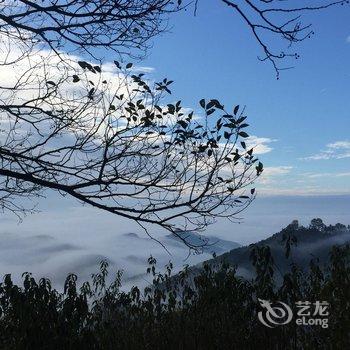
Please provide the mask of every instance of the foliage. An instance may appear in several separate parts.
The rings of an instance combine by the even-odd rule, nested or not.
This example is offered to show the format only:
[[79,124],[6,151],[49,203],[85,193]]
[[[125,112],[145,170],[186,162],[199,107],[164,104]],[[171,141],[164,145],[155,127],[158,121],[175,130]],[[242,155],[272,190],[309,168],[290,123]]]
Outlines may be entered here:
[[[274,272],[268,247],[255,247],[252,251],[252,261],[258,275],[251,281],[238,276],[234,267],[224,264],[216,271],[207,263],[199,274],[191,276],[187,267],[175,277],[171,277],[172,265],[166,266],[166,271],[162,274],[156,271],[156,260],[150,257],[148,272],[153,278],[153,284],[142,291],[136,287],[127,292],[120,290],[122,273],[118,272],[113,282],[107,284],[108,262],[101,262],[99,273],[92,276],[92,283],[84,282],[81,288],[77,288],[77,276],[72,274],[67,277],[62,294],[53,288],[47,279],[42,279],[38,282],[28,273],[23,274],[23,286],[14,285],[10,275],[6,275],[0,286],[0,336],[2,349],[211,349],[249,349],[255,347],[263,349],[339,349],[349,347],[350,304],[350,245],[334,247],[331,253],[329,267],[325,272],[312,260],[309,271],[304,273],[296,266],[285,275],[282,285],[276,286],[273,278]],[[291,305],[300,300],[327,300],[330,304],[329,327],[311,326],[297,326],[292,322],[286,325],[270,329],[258,322],[257,313],[260,309],[257,297],[272,301],[283,301]]]
[[[50,55],[39,60],[34,69],[28,68],[16,82],[16,88],[7,92],[7,104],[0,115],[0,136],[3,140],[0,150],[0,205],[22,216],[27,210],[25,199],[43,195],[45,190],[51,189],[72,197],[86,204],[135,221],[141,225],[155,224],[176,234],[176,229],[199,230],[220,217],[228,217],[232,219],[248,205],[255,196],[254,190],[250,186],[263,170],[263,166],[255,156],[254,147],[248,138],[246,118],[243,107],[227,108],[216,99],[200,100],[201,119],[183,106],[181,101],[167,102],[172,82],[166,79],[152,83],[144,77],[144,73],[136,74],[131,63],[124,65],[117,61],[113,62],[115,74],[111,77],[98,66],[85,61],[62,63]],[[44,76],[38,85],[36,77],[40,71]]]
[[[255,190],[250,186],[263,170],[263,166],[255,156],[253,143],[249,141],[244,108],[237,106],[227,108],[216,99],[201,99],[199,105],[190,110],[170,96],[172,80],[165,79],[155,83],[143,75],[142,68],[123,62],[126,57],[120,50],[126,50],[130,55],[136,49],[146,50],[150,39],[164,29],[164,16],[182,8],[180,3],[167,0],[133,1],[47,1],[37,2],[17,0],[10,4],[0,4],[0,43],[3,47],[0,53],[0,73],[6,76],[0,90],[0,208],[14,212],[20,217],[35,210],[37,197],[45,196],[49,188],[83,203],[135,221],[149,234],[148,228],[153,224],[166,229],[179,237],[178,230],[199,230],[221,217],[235,218],[255,197]],[[118,60],[107,63],[97,57],[106,49],[114,49]],[[15,74],[7,75],[9,65],[14,68]],[[194,114],[200,106],[199,115]],[[194,250],[201,247],[189,246]]]

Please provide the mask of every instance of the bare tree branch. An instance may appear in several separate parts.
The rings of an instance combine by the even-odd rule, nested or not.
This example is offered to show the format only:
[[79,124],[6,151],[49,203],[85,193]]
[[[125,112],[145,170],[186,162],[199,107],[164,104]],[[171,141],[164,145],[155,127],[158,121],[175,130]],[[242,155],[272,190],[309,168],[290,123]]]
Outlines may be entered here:
[[[153,83],[144,78],[144,74],[134,71],[131,63],[124,65],[115,60],[113,68],[93,59],[92,49],[107,48],[131,54],[133,49],[146,49],[150,38],[161,30],[163,14],[178,8],[170,1],[160,0],[138,1],[86,1],[82,0],[33,2],[25,0],[2,3],[0,15],[0,67],[3,78],[0,84],[0,206],[21,216],[34,208],[25,206],[25,199],[36,199],[50,189],[77,199],[81,202],[136,222],[148,232],[146,226],[151,224],[169,230],[192,249],[201,248],[186,241],[179,232],[200,230],[221,217],[233,219],[248,206],[256,195],[251,185],[264,168],[244,141],[247,137],[244,111],[237,106],[230,112],[216,99],[200,100],[203,116],[199,119],[178,101],[169,100],[171,81],[166,79]],[[89,62],[72,55],[75,49],[82,49],[91,54]]]
[[[169,94],[171,82],[166,79],[152,85],[143,78],[143,74],[133,74],[130,63],[125,70],[119,62],[115,62],[117,72],[111,81],[106,80],[103,67],[83,61],[66,63],[68,59],[63,60],[49,56],[35,64],[35,59],[31,58],[31,68],[23,72],[15,81],[15,85],[2,89],[1,103],[0,162],[1,187],[4,194],[1,198],[2,207],[16,212],[25,210],[16,199],[20,196],[38,196],[47,188],[72,196],[82,202],[143,224],[154,224],[167,229],[179,236],[178,230],[199,230],[220,217],[232,217],[242,211],[254,197],[254,191],[249,187],[262,171],[262,166],[253,155],[253,149],[248,149],[243,141],[247,136],[245,118],[237,106],[232,114],[217,100],[200,101],[205,115],[202,124],[195,120],[193,112],[186,112],[179,101],[162,105],[163,94]],[[248,188],[248,196],[243,190]]]
[[46,43],[50,48],[58,51],[69,46],[73,49],[83,50],[94,56],[93,48],[111,49],[121,54],[127,54],[138,58],[150,45],[150,39],[166,29],[167,15],[173,12],[180,10],[180,6],[169,0],[134,0],[130,1],[120,0],[89,1],[81,0],[72,0],[68,1],[54,0],[35,1],[25,0],[12,0],[0,4],[0,34],[21,36],[23,31],[27,33],[31,41]]
[[[302,16],[305,12],[316,11],[327,9],[336,5],[342,5],[349,4],[349,0],[333,1],[309,1],[311,5],[300,6],[296,6],[294,1],[287,0],[283,1],[279,0],[220,0],[225,4],[242,18],[244,22],[250,29],[254,37],[263,50],[263,56],[258,59],[262,61],[269,61],[275,69],[277,80],[280,75],[280,71],[292,68],[291,66],[284,67],[279,64],[289,58],[299,59],[299,54],[296,52],[291,52],[292,45],[301,42],[310,37],[314,34],[311,24],[303,24],[301,20]],[[273,42],[274,38],[278,38],[287,43],[285,49],[274,48]]]

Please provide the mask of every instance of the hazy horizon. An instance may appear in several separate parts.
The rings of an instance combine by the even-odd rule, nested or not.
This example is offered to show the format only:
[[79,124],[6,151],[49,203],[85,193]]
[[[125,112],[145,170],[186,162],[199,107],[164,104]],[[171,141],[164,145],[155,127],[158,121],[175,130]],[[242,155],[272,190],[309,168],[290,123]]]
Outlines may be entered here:
[[[125,270],[125,279],[145,272],[147,258],[151,255],[158,258],[160,269],[170,260],[174,261],[175,268],[179,269],[185,264],[193,264],[211,257],[207,254],[190,256],[186,261],[188,251],[176,245],[169,245],[169,241],[164,242],[172,255],[168,254],[160,244],[152,240],[134,223],[111,214],[85,206],[73,200],[51,193],[47,199],[41,199],[39,203],[40,213],[29,215],[20,224],[14,215],[9,213],[2,215],[2,223],[0,233],[0,265],[2,274],[11,273],[19,279],[22,272],[29,271],[38,277],[47,276],[57,281],[62,281],[68,272],[78,273],[83,280],[95,271],[100,260],[107,258],[111,263],[114,269],[119,268]],[[350,216],[348,208],[350,195],[324,196],[259,196],[242,215],[243,219],[241,223],[234,224],[228,221],[221,221],[209,226],[204,235],[212,236],[246,245],[263,239],[279,231],[293,220],[298,219],[301,225],[307,225],[313,217],[321,217],[326,224],[344,223],[350,225]],[[136,232],[140,239],[129,239],[126,234]],[[169,232],[157,232],[154,236],[163,239]]]

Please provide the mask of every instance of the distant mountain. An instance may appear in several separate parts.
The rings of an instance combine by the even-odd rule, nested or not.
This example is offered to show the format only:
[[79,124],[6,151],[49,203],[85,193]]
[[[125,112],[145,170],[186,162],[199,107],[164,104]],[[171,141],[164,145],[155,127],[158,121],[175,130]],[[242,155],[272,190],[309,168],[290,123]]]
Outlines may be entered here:
[[[346,243],[350,243],[350,226],[339,224],[326,226],[321,219],[313,219],[308,227],[299,226],[298,221],[294,221],[279,232],[266,239],[256,243],[257,246],[269,246],[275,263],[279,269],[274,272],[277,280],[285,273],[290,270],[292,261],[300,267],[307,270],[310,260],[317,258],[321,266],[327,264],[329,257],[329,252],[334,245],[341,245]],[[251,246],[245,246],[234,249],[206,262],[214,266],[224,262],[237,266],[237,274],[243,277],[250,278],[254,276],[254,269],[250,260]],[[289,260],[285,256],[285,239],[288,237],[295,237],[296,241],[296,245],[292,245]],[[202,263],[195,266],[194,270],[201,268]]]
[[[157,237],[169,251],[167,251],[157,242],[146,237],[132,232],[116,235],[111,234],[100,240],[96,239],[93,246],[86,245],[83,240],[68,241],[68,239],[58,239],[50,235],[31,235],[4,233],[0,233],[0,270],[2,276],[7,273],[11,273],[19,281],[23,271],[30,271],[37,277],[48,277],[57,285],[61,285],[67,273],[72,272],[77,274],[81,283],[89,278],[91,273],[97,270],[99,262],[104,259],[109,260],[111,272],[117,269],[124,269],[123,285],[126,289],[133,285],[145,286],[150,283],[152,278],[146,274],[147,260],[151,255],[157,259],[157,267],[159,271],[164,271],[164,267],[170,260],[175,264],[174,274],[185,264],[192,265],[192,272],[200,269],[204,261],[214,265],[225,261],[238,267],[237,271],[241,276],[251,277],[255,274],[249,258],[251,249],[249,246],[240,247],[238,243],[226,240],[213,236],[202,236],[187,232],[178,233],[180,237],[169,235]],[[340,224],[327,226],[319,219],[314,219],[308,227],[301,226],[295,221],[279,232],[268,238],[255,244],[259,245],[269,245],[275,262],[282,274],[290,269],[291,260],[306,268],[312,258],[320,258],[320,264],[327,263],[329,251],[333,245],[350,242],[350,227]],[[289,235],[297,238],[297,246],[292,246],[290,258],[286,261],[283,237]],[[203,253],[188,255],[188,249],[181,239],[195,245],[200,245],[207,240],[207,245],[203,247]],[[276,277],[280,273],[276,269]],[[213,253],[217,256],[214,260]]]
[[[126,266],[124,277],[124,286],[128,287],[136,284],[140,286],[146,285],[151,282],[150,277],[146,272],[147,264],[147,260],[151,254],[157,259],[158,270],[163,271],[164,266],[170,261],[174,262],[174,266],[180,267],[184,264],[197,264],[213,257],[213,255],[219,255],[241,246],[239,243],[227,240],[224,240],[214,236],[203,236],[193,233],[183,231],[177,233],[178,236],[168,234],[159,240],[167,249],[167,251],[157,244],[151,249],[146,249],[152,242],[147,238],[141,237],[134,233],[129,233],[123,234],[123,239],[127,240],[134,249],[136,251],[123,258]],[[189,250],[184,241],[195,246],[200,246],[204,244],[201,254],[193,254],[189,255]],[[128,273],[131,269],[132,273]],[[172,254],[170,256],[168,252]]]
[[[147,260],[151,255],[157,259],[158,270],[163,271],[164,266],[171,260],[178,269],[185,264],[193,265],[212,258],[213,253],[219,255],[238,247],[238,243],[220,239],[214,236],[208,237],[208,244],[203,250],[203,254],[189,254],[188,247],[179,239],[169,235],[157,237],[165,246],[167,251],[157,242],[145,236],[132,232],[128,232],[117,235],[111,234],[100,240],[96,239],[94,246],[85,244],[85,240],[75,240],[61,239],[47,234],[28,234],[8,233],[0,231],[0,275],[11,273],[16,283],[20,282],[24,271],[32,272],[35,277],[40,278],[44,276],[50,278],[55,286],[62,286],[68,273],[76,273],[79,277],[79,283],[89,279],[92,273],[96,272],[101,260],[106,260],[110,263],[111,277],[117,269],[123,269],[123,285],[126,289],[134,285],[144,286],[151,282],[150,276],[146,274]],[[189,241],[196,245],[202,242],[199,235],[183,233]]]
[[203,236],[193,233],[184,231],[182,232],[178,232],[179,236],[171,235],[167,235],[164,241],[165,245],[175,246],[187,249],[183,242],[188,243],[193,246],[199,246],[203,245],[202,249],[203,253],[219,255],[241,246],[239,243],[232,241],[224,240],[214,236]]

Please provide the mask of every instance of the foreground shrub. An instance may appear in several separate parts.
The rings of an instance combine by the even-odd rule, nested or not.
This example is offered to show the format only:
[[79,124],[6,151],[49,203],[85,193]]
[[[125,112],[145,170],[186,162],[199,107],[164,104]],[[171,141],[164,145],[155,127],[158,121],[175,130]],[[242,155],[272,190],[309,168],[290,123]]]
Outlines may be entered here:
[[[217,269],[206,263],[201,271],[186,268],[175,276],[171,277],[172,265],[166,266],[165,274],[157,272],[155,259],[150,257],[147,271],[153,278],[153,284],[142,291],[134,286],[128,293],[121,290],[121,271],[117,273],[112,283],[107,283],[108,263],[104,261],[100,263],[100,271],[92,276],[92,280],[78,288],[76,274],[68,275],[62,292],[53,289],[48,279],[35,280],[30,273],[23,273],[23,286],[18,286],[13,283],[10,275],[6,275],[0,285],[0,349],[250,349],[254,348],[265,349],[344,349],[350,346],[350,246],[334,247],[331,253],[329,267],[325,270],[320,268],[315,261],[310,261],[310,267],[307,273],[299,267],[292,264],[291,271],[283,276],[283,284],[276,286],[274,276],[276,269],[269,248],[265,246],[252,246],[251,259],[256,271],[256,276],[250,280],[239,277],[234,267],[222,264]],[[271,301],[282,301],[293,307],[297,301],[329,301],[328,329],[317,326],[299,326],[293,321],[285,325],[269,328],[259,321],[257,314],[261,309],[258,298]]]

